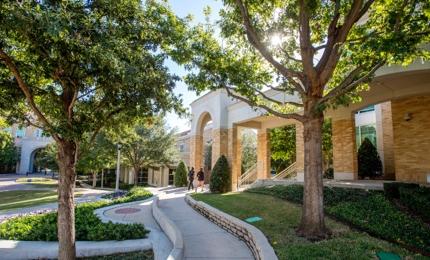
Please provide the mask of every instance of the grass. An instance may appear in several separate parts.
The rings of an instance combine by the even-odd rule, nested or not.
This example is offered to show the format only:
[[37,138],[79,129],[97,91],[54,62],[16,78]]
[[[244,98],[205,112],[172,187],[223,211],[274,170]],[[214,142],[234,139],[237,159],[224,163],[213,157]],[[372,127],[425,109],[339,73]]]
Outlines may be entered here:
[[57,181],[50,178],[38,177],[33,177],[35,178],[29,177],[21,177],[23,178],[18,178],[16,181],[17,183],[22,184],[30,185],[39,188],[57,188]]
[[267,195],[248,193],[229,193],[227,194],[196,194],[192,196],[196,199],[203,201],[231,215],[243,220],[249,217],[256,216],[261,216],[263,220],[252,224],[261,230],[266,236],[280,259],[363,259],[376,258],[376,253],[380,251],[392,252],[398,254],[403,257],[411,257],[415,259],[425,258],[412,253],[398,246],[383,240],[372,237],[366,233],[354,230],[345,225],[326,217],[326,223],[333,233],[332,238],[317,242],[311,242],[301,237],[295,236],[295,230],[299,224],[301,213],[301,207],[295,204]]
[[[52,190],[20,190],[16,191],[8,191],[0,192],[0,210],[7,210],[27,207],[34,206],[47,203],[56,202],[57,200],[57,192]],[[75,193],[75,198],[80,196],[83,194]]]
[[116,254],[103,256],[87,257],[83,258],[79,258],[77,259],[84,260],[133,260],[137,259],[144,260],[150,260],[154,259],[154,255],[152,250],[147,250],[149,251],[141,251],[125,253]]

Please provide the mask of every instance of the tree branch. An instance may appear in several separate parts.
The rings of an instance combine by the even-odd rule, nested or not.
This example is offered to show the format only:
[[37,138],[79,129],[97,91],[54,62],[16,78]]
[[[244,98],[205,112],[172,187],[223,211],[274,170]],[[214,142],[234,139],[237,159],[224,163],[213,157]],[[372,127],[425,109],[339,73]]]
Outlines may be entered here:
[[385,61],[380,61],[382,62],[377,63],[367,74],[354,81],[354,78],[358,76],[362,71],[362,70],[361,66],[353,70],[345,79],[341,84],[332,90],[319,101],[318,104],[322,104],[327,102],[338,97],[347,93],[353,90],[361,84],[372,77],[376,71],[378,69],[385,64]]
[[294,119],[301,122],[304,122],[304,118],[302,115],[295,113],[290,113],[286,114],[278,112],[279,111],[274,110],[267,106],[262,104],[256,104],[245,98],[239,95],[233,93],[234,89],[224,85],[223,88],[227,90],[228,95],[236,99],[246,103],[252,107],[259,107],[276,116],[287,119]]
[[24,94],[29,105],[39,120],[47,129],[55,140],[59,142],[62,140],[53,130],[52,124],[48,120],[37,106],[34,100],[34,98],[29,88],[23,79],[17,67],[13,61],[12,58],[7,55],[4,51],[0,49],[0,59],[3,60],[6,65],[12,73],[17,81],[18,82],[18,86]]
[[[317,79],[317,75],[313,65],[313,60],[314,52],[311,41],[311,34],[309,20],[309,13],[308,15],[306,4],[304,0],[300,0],[299,3],[300,8],[299,17],[300,42],[300,50],[302,59],[303,69],[306,75],[308,80],[310,80],[313,86],[318,86]],[[304,84],[307,86],[307,83]]]
[[[289,79],[297,78],[302,79],[303,77],[301,73],[287,68],[277,61],[274,58],[268,49],[264,45],[261,41],[256,31],[252,25],[247,8],[243,4],[242,0],[236,0],[236,4],[238,7],[243,20],[243,24],[249,41],[266,60],[271,64],[285,77]],[[297,83],[293,84],[295,88],[299,93],[303,94],[304,92],[303,88]]]

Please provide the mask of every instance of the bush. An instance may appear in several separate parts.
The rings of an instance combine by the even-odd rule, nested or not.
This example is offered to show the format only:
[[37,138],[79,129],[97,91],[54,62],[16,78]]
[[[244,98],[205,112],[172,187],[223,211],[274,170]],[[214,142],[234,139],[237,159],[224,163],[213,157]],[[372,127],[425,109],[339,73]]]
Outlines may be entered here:
[[[153,195],[149,192],[142,188],[137,187],[132,189],[125,197],[111,201],[102,201],[80,204],[75,209],[75,217],[76,239],[83,241],[118,240],[145,238],[148,231],[140,224],[115,224],[111,222],[107,223],[103,223],[94,213],[95,209],[115,204],[145,199]],[[53,212],[48,214],[32,215],[14,218],[0,224],[0,239],[35,241],[57,241],[57,213]]]
[[368,177],[374,177],[382,174],[382,163],[379,156],[376,148],[371,142],[368,138],[365,138],[358,151],[358,175],[363,178]]
[[174,179],[174,183],[176,187],[186,187],[187,185],[187,168],[184,162],[182,161],[181,160],[175,172]]
[[422,217],[427,221],[430,221],[430,188],[426,187],[419,187],[415,188],[405,187],[399,187],[400,203],[416,214]]
[[[430,254],[430,229],[422,222],[404,213],[394,206],[381,192],[358,189],[331,187],[324,187],[324,206],[326,211],[333,216],[373,235],[399,244],[403,246],[421,253]],[[250,192],[270,195],[301,204],[303,197],[303,185],[291,185],[289,186],[279,186],[255,188],[246,191]],[[428,194],[428,190],[422,191],[419,193],[414,189],[416,193],[420,195],[420,199],[415,200],[409,198],[408,203],[418,206],[420,202],[423,210],[428,209],[424,206],[427,203],[422,201],[429,197],[424,197],[422,193]],[[397,186],[401,185],[400,192],[405,192],[404,197],[408,196],[407,192],[412,189],[406,187],[410,184],[396,183]]]
[[231,188],[230,171],[226,157],[223,154],[217,161],[212,171],[210,181],[210,190],[211,192],[222,193],[229,191]]
[[334,170],[331,166],[330,168],[328,168],[324,171],[323,178],[328,179],[333,179],[334,177]]
[[384,192],[385,196],[390,199],[399,199],[400,197],[400,195],[399,188],[403,187],[404,188],[419,188],[419,185],[414,183],[410,183],[392,182],[388,182],[390,183],[385,183],[383,184]]

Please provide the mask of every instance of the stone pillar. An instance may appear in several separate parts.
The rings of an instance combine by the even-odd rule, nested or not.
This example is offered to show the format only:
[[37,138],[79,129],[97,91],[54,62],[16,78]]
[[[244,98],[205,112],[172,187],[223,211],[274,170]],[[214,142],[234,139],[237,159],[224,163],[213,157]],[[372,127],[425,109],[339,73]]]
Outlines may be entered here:
[[381,108],[382,133],[383,159],[384,171],[383,169],[384,178],[389,179],[395,179],[394,156],[394,148],[393,125],[391,105],[391,102],[385,102],[380,104]]
[[269,129],[261,129],[263,130],[258,130],[257,137],[257,179],[267,179],[271,177],[271,162],[270,139],[270,134]]
[[429,157],[430,145],[430,95],[417,96],[394,100],[391,101],[394,141],[395,178],[398,181],[424,183],[430,183],[430,161]]
[[214,165],[221,155],[223,155],[227,156],[228,138],[228,130],[226,129],[213,129],[212,132],[212,168],[213,170]]
[[304,143],[303,134],[304,128],[303,130],[303,125],[300,121],[295,124],[296,138],[296,164],[297,180],[300,181],[304,181]]
[[241,146],[241,129],[234,125],[232,129],[228,129],[228,138],[227,157],[231,171],[231,182],[233,191],[237,190],[238,179],[241,175],[241,159],[242,155]]
[[357,173],[357,151],[356,146],[355,125],[355,121],[352,115],[351,118],[336,120],[332,119],[332,133],[333,153],[333,157],[334,179],[341,180],[356,180],[358,176]]
[[190,136],[190,165],[186,165],[191,168],[192,166],[197,172],[202,166],[203,168],[203,136],[201,135]]

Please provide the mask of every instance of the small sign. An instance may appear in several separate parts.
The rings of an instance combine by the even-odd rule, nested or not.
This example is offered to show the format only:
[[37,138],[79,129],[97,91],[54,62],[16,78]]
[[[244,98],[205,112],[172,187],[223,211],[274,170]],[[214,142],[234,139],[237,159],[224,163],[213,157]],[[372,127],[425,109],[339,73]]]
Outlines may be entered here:
[[245,222],[252,223],[257,222],[263,220],[261,217],[255,216],[254,217],[250,217],[244,220],[247,221]]
[[380,252],[376,252],[378,253],[376,254],[378,258],[378,259],[383,260],[401,260],[401,257],[398,255],[393,253],[381,251]]

